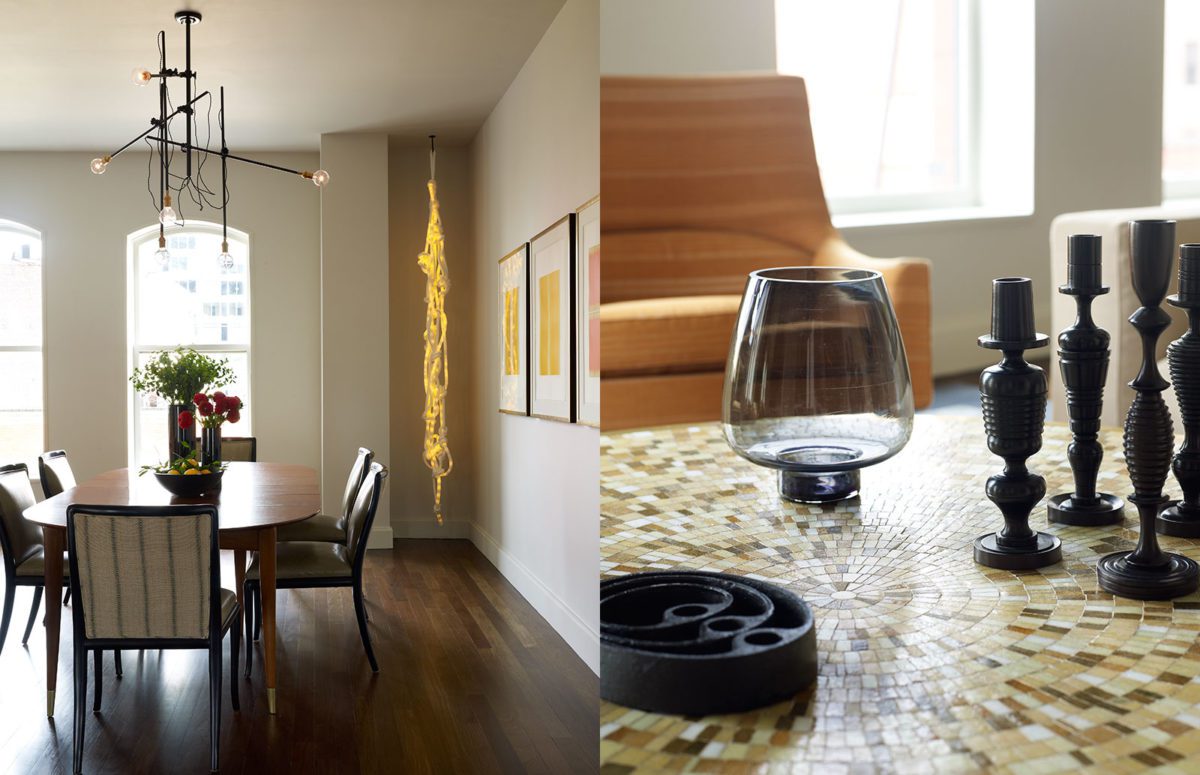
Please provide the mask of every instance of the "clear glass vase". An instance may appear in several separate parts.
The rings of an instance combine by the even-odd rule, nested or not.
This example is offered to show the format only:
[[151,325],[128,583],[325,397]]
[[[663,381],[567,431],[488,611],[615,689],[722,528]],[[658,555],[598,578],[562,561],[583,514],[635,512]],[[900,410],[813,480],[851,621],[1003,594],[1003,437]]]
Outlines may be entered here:
[[913,413],[912,389],[905,352],[890,298],[879,272],[839,267],[791,267],[756,271],[749,276],[732,340],[725,376],[723,404],[723,429],[728,443],[739,455],[759,465],[778,469],[781,497],[798,502],[828,502],[854,497],[859,491],[859,469],[886,460],[903,448],[911,436]]

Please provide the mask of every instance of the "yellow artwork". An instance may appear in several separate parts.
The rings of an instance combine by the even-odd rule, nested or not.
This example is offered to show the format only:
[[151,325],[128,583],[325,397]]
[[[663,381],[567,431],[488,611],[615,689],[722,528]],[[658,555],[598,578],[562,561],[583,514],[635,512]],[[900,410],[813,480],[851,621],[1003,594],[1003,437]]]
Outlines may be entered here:
[[520,372],[520,347],[519,288],[512,288],[505,291],[504,306],[504,367],[506,376],[518,376]]
[[540,376],[556,376],[561,374],[560,353],[560,280],[561,270],[555,270],[539,277],[539,372]]
[[449,288],[448,267],[444,252],[444,234],[441,223],[435,180],[428,181],[430,200],[430,212],[425,249],[418,257],[419,266],[427,277],[425,300],[427,307],[426,324],[424,335],[424,386],[426,395],[423,416],[425,424],[423,458],[433,475],[435,500],[434,511],[439,524],[443,522],[441,505],[442,479],[451,472],[453,464],[448,442],[445,408],[448,379],[445,298]]

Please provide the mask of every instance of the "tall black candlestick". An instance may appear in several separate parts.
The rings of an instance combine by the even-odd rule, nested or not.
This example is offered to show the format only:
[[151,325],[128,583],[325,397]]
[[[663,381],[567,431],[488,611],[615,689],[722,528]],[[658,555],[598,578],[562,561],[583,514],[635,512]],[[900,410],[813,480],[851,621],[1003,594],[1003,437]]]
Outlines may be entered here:
[[1097,563],[1097,575],[1100,588],[1115,595],[1137,599],[1167,599],[1190,594],[1200,585],[1200,566],[1194,561],[1181,555],[1162,552],[1154,529],[1158,512],[1167,501],[1161,493],[1172,461],[1173,429],[1170,415],[1161,394],[1169,385],[1158,371],[1155,357],[1157,340],[1170,323],[1170,315],[1160,307],[1169,286],[1174,248],[1175,221],[1147,220],[1130,223],[1132,285],[1142,305],[1129,319],[1142,339],[1142,362],[1140,370],[1130,385],[1136,392],[1126,418],[1124,441],[1125,456],[1134,490],[1130,500],[1139,509],[1140,533],[1135,550],[1104,555]]
[[982,535],[974,541],[974,559],[979,564],[1007,570],[1028,570],[1053,564],[1061,561],[1061,542],[1056,536],[1031,530],[1028,519],[1030,512],[1046,492],[1045,479],[1027,469],[1026,460],[1041,448],[1046,404],[1047,385],[1044,370],[1023,360],[1025,349],[1047,346],[1048,336],[1035,332],[1031,281],[1027,278],[1002,278],[994,281],[991,333],[977,339],[981,347],[1002,350],[1003,360],[982,372],[980,383],[981,400],[989,450],[1004,459],[1004,471],[987,479],[986,495],[1002,512],[1005,525],[999,531]]
[[1092,300],[1097,296],[1109,293],[1109,288],[1101,284],[1101,238],[1096,235],[1079,234],[1068,237],[1068,283],[1058,288],[1061,294],[1074,296],[1078,315],[1074,324],[1058,336],[1060,370],[1066,390],[1066,397],[1073,439],[1068,448],[1068,455],[1074,478],[1074,491],[1053,496],[1047,504],[1049,522],[1080,526],[1101,526],[1123,522],[1124,501],[1116,495],[1096,492],[1096,480],[1103,457],[1103,448],[1098,440],[1104,388],[1110,357],[1108,332],[1096,326],[1091,315]]
[[1185,434],[1184,443],[1173,459],[1172,469],[1183,490],[1184,499],[1160,513],[1155,524],[1159,533],[1181,537],[1200,537],[1200,244],[1185,244],[1180,247],[1179,294],[1168,298],[1168,303],[1186,310],[1190,329],[1167,348],[1170,373],[1178,401]]

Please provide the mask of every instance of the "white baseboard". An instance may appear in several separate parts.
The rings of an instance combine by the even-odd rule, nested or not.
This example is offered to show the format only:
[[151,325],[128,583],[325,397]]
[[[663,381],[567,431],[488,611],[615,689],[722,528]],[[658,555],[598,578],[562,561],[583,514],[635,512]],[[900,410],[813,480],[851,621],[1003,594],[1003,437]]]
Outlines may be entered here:
[[417,519],[393,519],[391,525],[396,540],[405,539],[470,539],[471,531],[471,523],[466,520],[447,520],[439,526],[433,516]]
[[393,544],[393,532],[392,527],[384,525],[374,525],[369,536],[367,546],[368,550],[375,549],[391,549]]
[[548,587],[521,562],[506,551],[484,530],[472,522],[470,537],[475,545],[533,607],[568,644],[593,672],[599,674],[599,633],[565,604],[563,600]]

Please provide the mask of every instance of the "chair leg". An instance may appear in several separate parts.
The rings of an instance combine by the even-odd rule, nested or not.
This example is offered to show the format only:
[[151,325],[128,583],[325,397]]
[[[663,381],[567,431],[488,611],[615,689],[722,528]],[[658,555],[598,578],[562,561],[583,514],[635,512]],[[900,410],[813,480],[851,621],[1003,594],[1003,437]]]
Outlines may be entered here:
[[41,601],[44,590],[44,586],[36,586],[34,589],[34,596],[27,624],[22,640],[22,645],[26,645],[31,633]]
[[85,705],[87,685],[87,655],[84,646],[80,643],[73,646],[75,687],[74,696],[73,758],[73,770],[76,775],[80,775],[82,771],[83,748],[85,731],[85,720],[86,710]]
[[222,643],[219,634],[211,639],[209,652],[210,672],[210,740],[211,772],[217,772],[219,768],[219,745],[221,721],[221,708],[222,702],[221,693],[222,671]]
[[101,649],[93,650],[95,676],[94,677],[94,690],[93,713],[97,714],[101,711],[102,699],[103,672],[102,655],[103,653]]
[[262,620],[262,609],[261,586],[255,584],[254,591],[255,602],[254,609],[254,641],[260,641]]
[[255,607],[251,583],[247,582],[243,588],[243,598],[246,602],[248,609],[243,615],[245,634],[245,646],[246,662],[244,676],[249,679],[252,671],[253,655],[252,626],[253,611]]
[[120,649],[114,651],[115,674],[118,679],[123,677],[122,654]]
[[71,588],[68,584],[65,589],[63,601],[63,606],[69,603],[71,596]]
[[231,703],[234,711],[240,711],[239,682],[237,678],[239,667],[241,640],[241,628],[235,619],[234,625],[230,627],[231,691]]
[[373,672],[379,672],[379,668],[374,654],[367,626],[365,614],[365,608],[362,596],[361,584],[355,584],[353,587],[353,593],[360,634],[371,668]]
[[10,577],[6,580],[5,597],[2,616],[0,619],[0,652],[2,652],[10,623],[15,594],[15,580]]

